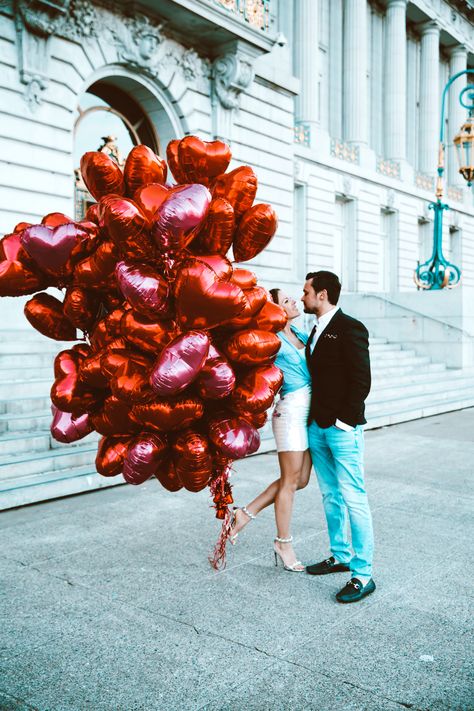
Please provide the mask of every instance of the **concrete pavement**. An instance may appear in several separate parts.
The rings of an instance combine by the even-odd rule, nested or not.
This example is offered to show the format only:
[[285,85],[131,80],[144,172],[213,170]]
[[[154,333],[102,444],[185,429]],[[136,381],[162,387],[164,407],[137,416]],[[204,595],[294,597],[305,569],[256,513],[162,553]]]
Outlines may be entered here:
[[[375,577],[377,592],[358,604],[342,606],[333,597],[348,577],[344,573],[321,578],[275,569],[272,556],[273,512],[270,508],[247,527],[229,553],[227,570],[216,575],[208,566],[207,555],[219,529],[206,493],[166,492],[154,481],[138,487],[117,487],[3,513],[0,517],[0,700],[1,710],[76,711],[397,711],[465,711],[474,710],[472,647],[472,564],[474,444],[474,408],[368,432],[366,436],[367,485],[373,511],[376,541]],[[302,561],[313,562],[328,555],[326,530],[315,477],[297,497],[294,519],[295,548]],[[233,483],[237,503],[246,503],[277,474],[277,457],[272,452],[237,463]]]

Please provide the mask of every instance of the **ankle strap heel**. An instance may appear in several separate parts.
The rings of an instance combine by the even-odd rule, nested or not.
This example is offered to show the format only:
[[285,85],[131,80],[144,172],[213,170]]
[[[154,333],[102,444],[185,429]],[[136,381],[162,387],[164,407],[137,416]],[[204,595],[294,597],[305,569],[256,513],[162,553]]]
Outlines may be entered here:
[[293,536],[291,536],[287,538],[282,538],[277,536],[274,538],[274,542],[283,543],[292,543],[293,541]]

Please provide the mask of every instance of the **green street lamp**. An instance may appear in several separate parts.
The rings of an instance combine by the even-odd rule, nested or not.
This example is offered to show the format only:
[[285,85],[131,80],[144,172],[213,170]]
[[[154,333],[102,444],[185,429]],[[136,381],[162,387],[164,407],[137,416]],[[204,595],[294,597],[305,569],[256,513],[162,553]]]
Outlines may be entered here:
[[[417,286],[426,290],[439,290],[445,288],[453,288],[459,284],[461,277],[461,271],[458,266],[451,263],[444,257],[442,247],[442,234],[443,212],[449,209],[448,205],[442,202],[444,187],[444,157],[445,153],[444,134],[444,117],[447,92],[455,80],[466,74],[474,74],[474,69],[466,69],[456,74],[449,79],[443,90],[441,109],[441,121],[436,190],[436,202],[429,203],[429,208],[434,210],[434,228],[433,251],[431,257],[425,262],[417,267],[414,273],[414,279]],[[469,111],[468,118],[453,140],[456,150],[459,166],[459,171],[470,186],[474,181],[474,84],[469,84],[460,92],[459,99],[460,104]]]

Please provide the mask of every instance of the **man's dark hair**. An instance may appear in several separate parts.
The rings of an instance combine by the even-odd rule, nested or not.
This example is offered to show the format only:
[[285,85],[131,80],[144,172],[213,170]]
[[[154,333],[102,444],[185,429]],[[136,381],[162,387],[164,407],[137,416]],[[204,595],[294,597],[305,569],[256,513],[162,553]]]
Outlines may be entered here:
[[316,293],[326,290],[327,292],[329,302],[333,305],[337,305],[341,290],[341,284],[337,275],[328,271],[321,270],[316,272],[311,272],[306,275],[306,280],[311,280],[311,284]]

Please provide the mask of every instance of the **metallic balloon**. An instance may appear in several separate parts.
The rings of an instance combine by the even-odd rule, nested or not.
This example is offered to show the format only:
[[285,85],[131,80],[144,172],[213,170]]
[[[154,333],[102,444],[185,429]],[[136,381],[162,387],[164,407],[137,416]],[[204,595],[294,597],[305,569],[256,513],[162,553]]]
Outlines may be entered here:
[[187,182],[184,171],[181,168],[178,156],[178,147],[181,139],[176,139],[169,142],[167,148],[167,159],[169,168],[175,179],[177,183],[182,184]]
[[161,396],[171,396],[180,393],[197,378],[208,355],[210,343],[208,335],[201,331],[190,331],[177,337],[165,347],[154,364],[150,377],[150,383],[154,391]]
[[19,296],[33,293],[48,286],[48,278],[38,270],[31,264],[31,260],[21,245],[21,232],[5,235],[0,242],[0,296]]
[[135,485],[141,484],[155,474],[164,458],[168,448],[166,437],[157,433],[144,433],[131,440],[128,446],[127,454],[124,461],[123,468],[123,476],[126,482]]
[[209,142],[201,140],[198,136],[186,136],[178,143],[178,158],[181,171],[185,174],[186,182],[193,183],[200,183],[208,185],[211,179],[225,172],[230,162],[232,155],[229,146],[221,141],[217,140]]
[[233,170],[218,177],[212,189],[213,198],[224,198],[231,204],[234,209],[236,220],[251,207],[255,198],[258,184],[256,175],[250,166],[241,166]]
[[105,288],[110,285],[110,279],[113,278],[116,264],[119,257],[118,249],[112,241],[107,240],[98,246],[97,250],[90,256],[79,262],[75,267],[73,280],[75,284],[86,287]]
[[54,405],[51,406],[53,417],[50,429],[53,437],[56,441],[67,443],[75,442],[83,438],[93,431],[93,427],[89,413],[82,414],[76,417],[70,413],[61,411]]
[[131,411],[130,405],[113,395],[109,395],[104,401],[100,409],[91,414],[91,419],[94,429],[102,435],[130,434],[137,433],[141,428],[132,420],[130,415]]
[[231,247],[235,224],[234,211],[232,206],[228,201],[223,198],[212,199],[207,216],[204,222],[192,244],[193,251],[216,253],[225,255]]
[[63,213],[59,212],[52,212],[44,216],[41,221],[41,224],[53,228],[62,225],[75,222],[74,220]]
[[195,423],[199,419],[203,417],[204,411],[204,406],[201,400],[194,396],[180,396],[173,398],[156,400],[151,402],[134,406],[131,413],[132,419],[138,424],[147,429],[167,432],[181,429],[189,426]]
[[244,290],[254,288],[257,284],[257,279],[256,275],[252,272],[246,269],[241,268],[237,268],[233,270],[232,281],[237,284],[240,288]]
[[86,152],[82,157],[80,163],[81,174],[85,184],[94,199],[98,201],[104,195],[114,194],[123,195],[125,188],[124,178],[121,170],[117,163],[115,162],[104,153],[96,151],[94,152]]
[[21,243],[25,250],[40,268],[45,272],[54,276],[63,276],[66,264],[73,250],[83,240],[87,238],[87,232],[73,223],[68,223],[52,228],[42,225],[34,225],[21,232]]
[[73,325],[85,332],[89,332],[92,327],[95,323],[98,315],[99,305],[98,295],[91,290],[88,290],[78,286],[70,286],[66,292],[63,305],[63,312]]
[[31,325],[42,334],[50,338],[61,341],[70,340],[76,340],[77,336],[76,332],[76,328],[64,314],[63,309],[63,304],[57,299],[51,295],[45,292],[41,292],[25,303],[24,311],[25,315]]
[[209,425],[209,438],[220,453],[231,459],[239,459],[244,457],[257,451],[260,445],[260,437],[258,431],[245,419],[238,417],[231,418],[221,418],[211,421]]
[[194,492],[200,491],[207,485],[212,474],[212,458],[207,437],[200,433],[192,430],[184,430],[176,439],[173,444],[173,451],[175,455],[176,473],[187,490]]
[[133,197],[134,201],[138,205],[150,222],[160,206],[170,195],[170,189],[164,185],[157,183],[152,183],[143,186],[136,191]]
[[81,364],[84,358],[77,350],[70,349],[60,352],[56,357],[54,363],[54,371],[55,379],[51,391],[51,399],[54,405],[64,412],[70,412],[75,415],[79,415],[94,410],[100,402],[101,398],[97,391],[91,390],[80,383],[79,378],[79,372]]
[[242,378],[238,382],[232,393],[231,398],[232,405],[234,410],[239,413],[243,411],[253,413],[258,413],[266,411],[272,405],[275,394],[267,380],[258,373],[258,368],[248,373]]
[[156,355],[172,340],[177,337],[178,332],[174,321],[150,321],[130,310],[123,315],[120,326],[123,337],[131,344],[141,350]]
[[145,215],[132,200],[117,196],[111,195],[101,199],[99,208],[103,218],[104,226],[112,240],[118,248],[123,258],[138,259],[149,259],[154,256],[155,248],[148,231],[148,221]]
[[130,440],[129,436],[118,435],[114,436],[103,437],[99,442],[95,463],[97,471],[100,475],[108,477],[117,475],[122,471]]
[[124,169],[124,177],[127,190],[129,196],[133,196],[138,189],[151,183],[165,183],[167,174],[167,166],[165,161],[159,157],[146,145],[136,145],[130,152],[127,157]]
[[251,366],[267,364],[271,362],[278,352],[281,346],[281,342],[277,336],[270,332],[259,330],[246,330],[233,334],[222,347],[225,354],[231,361],[245,365]]
[[169,457],[160,463],[156,472],[155,471],[155,476],[165,489],[172,492],[176,492],[184,487],[177,474],[173,458]]
[[234,259],[238,262],[250,260],[260,253],[269,243],[273,237],[278,227],[278,222],[276,214],[271,206],[267,204],[258,204],[248,210],[244,213],[234,236],[233,247]]
[[248,327],[256,329],[271,331],[275,333],[282,331],[287,323],[288,319],[287,315],[283,308],[276,304],[270,301],[267,301],[251,320]]
[[236,285],[230,282],[219,279],[214,271],[204,263],[198,260],[181,269],[175,283],[175,294],[177,319],[182,328],[213,328],[239,315],[245,306],[246,302],[243,291]]
[[172,191],[170,195],[159,208],[153,219],[151,229],[152,236],[163,258],[167,258],[171,255],[180,253],[186,245],[186,234],[201,224],[205,217],[211,201],[211,196],[207,188],[199,184],[191,184]]
[[200,396],[206,399],[221,399],[229,396],[233,389],[235,384],[235,375],[233,369],[224,357],[218,354],[212,358],[208,357],[201,370],[197,379],[196,384],[197,389]]
[[144,263],[137,263],[131,264],[121,261],[116,265],[116,278],[121,292],[135,310],[151,320],[170,317],[171,313],[170,291],[168,281],[153,267]]

